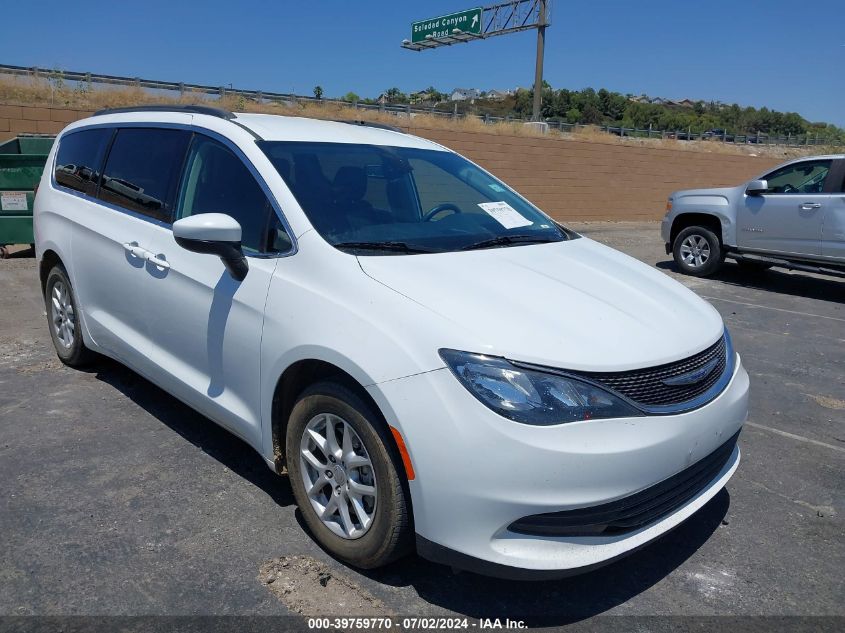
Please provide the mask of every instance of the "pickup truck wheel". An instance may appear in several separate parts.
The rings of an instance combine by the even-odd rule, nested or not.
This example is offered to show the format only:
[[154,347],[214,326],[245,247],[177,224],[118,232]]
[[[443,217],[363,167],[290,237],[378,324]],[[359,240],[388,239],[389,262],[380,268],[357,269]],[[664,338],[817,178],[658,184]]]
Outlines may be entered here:
[[693,226],[683,229],[677,236],[673,244],[673,258],[683,273],[695,276],[706,276],[714,274],[722,264],[725,258],[719,238],[709,229],[701,226]]
[[404,485],[401,478],[402,464],[395,451],[387,426],[363,399],[343,384],[322,381],[308,388],[300,395],[291,412],[286,433],[286,460],[292,489],[304,521],[317,541],[334,556],[357,567],[368,569],[383,566],[412,550],[413,528]]

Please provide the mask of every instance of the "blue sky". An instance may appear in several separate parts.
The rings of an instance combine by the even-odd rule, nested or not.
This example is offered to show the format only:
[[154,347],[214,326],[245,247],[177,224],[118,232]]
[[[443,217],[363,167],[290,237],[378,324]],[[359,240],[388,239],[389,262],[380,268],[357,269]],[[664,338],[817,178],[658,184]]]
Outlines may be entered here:
[[[329,97],[352,91],[370,97],[393,85],[407,92],[433,85],[444,92],[456,87],[503,88],[532,84],[536,35],[531,31],[417,54],[400,48],[401,39],[409,37],[411,21],[478,5],[471,0],[383,1],[299,0],[232,0],[123,2],[90,0],[80,3],[44,1],[4,3],[0,63],[95,72],[167,80],[309,94],[320,83]],[[810,120],[823,120],[845,126],[845,36],[842,0],[816,0],[812,3],[778,0],[629,0],[596,0],[589,2],[553,0],[552,26],[547,30],[546,80],[557,88],[605,87],[611,90],[671,98],[710,99],[798,112]]]

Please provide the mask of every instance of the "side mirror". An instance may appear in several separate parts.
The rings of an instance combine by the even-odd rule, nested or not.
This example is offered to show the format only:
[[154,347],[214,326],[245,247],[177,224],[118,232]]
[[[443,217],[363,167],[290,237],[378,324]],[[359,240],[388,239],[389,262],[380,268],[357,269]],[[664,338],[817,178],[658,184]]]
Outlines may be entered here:
[[238,222],[230,216],[218,213],[207,213],[190,216],[176,221],[172,227],[174,238],[178,245],[187,250],[192,252],[217,255],[222,261],[230,275],[238,281],[243,281],[248,271],[248,264],[241,248],[241,228]]
[[746,191],[746,195],[753,196],[760,195],[768,191],[768,184],[766,180],[752,180],[747,184]]

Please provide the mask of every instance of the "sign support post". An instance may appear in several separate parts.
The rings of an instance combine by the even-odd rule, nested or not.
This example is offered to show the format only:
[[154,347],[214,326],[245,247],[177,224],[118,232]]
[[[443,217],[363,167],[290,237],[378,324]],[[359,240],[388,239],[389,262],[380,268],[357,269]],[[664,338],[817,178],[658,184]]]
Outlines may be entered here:
[[547,0],[540,0],[540,20],[537,27],[537,46],[535,68],[535,74],[532,119],[534,121],[541,121],[542,94],[543,88],[543,69],[544,55],[545,31],[547,20]]

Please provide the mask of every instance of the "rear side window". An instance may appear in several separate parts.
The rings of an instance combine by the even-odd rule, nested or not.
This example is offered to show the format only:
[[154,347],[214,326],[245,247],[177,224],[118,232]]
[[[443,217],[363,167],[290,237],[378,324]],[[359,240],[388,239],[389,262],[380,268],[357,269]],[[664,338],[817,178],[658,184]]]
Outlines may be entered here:
[[108,142],[114,130],[105,128],[96,128],[70,133],[61,138],[56,161],[56,165],[54,174],[56,183],[64,187],[90,195],[95,195],[101,168]]
[[208,213],[221,213],[229,215],[240,223],[242,231],[242,246],[246,249],[259,252],[287,250],[291,244],[278,221],[270,225],[271,216],[277,219],[262,188],[242,160],[229,149],[217,141],[201,135],[195,135],[186,163],[185,175],[179,198],[179,217]]
[[164,222],[171,222],[175,192],[190,136],[189,132],[182,130],[143,128],[128,128],[118,130],[107,159],[99,194],[99,198],[107,202]]

